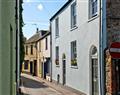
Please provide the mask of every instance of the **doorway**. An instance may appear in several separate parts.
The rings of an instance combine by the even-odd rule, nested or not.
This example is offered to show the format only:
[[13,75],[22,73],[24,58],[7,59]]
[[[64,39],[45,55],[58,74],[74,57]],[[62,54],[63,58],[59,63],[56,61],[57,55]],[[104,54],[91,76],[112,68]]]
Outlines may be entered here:
[[44,64],[44,75],[43,73],[44,77],[43,75],[44,79],[46,79],[46,76],[48,68],[48,63],[46,61]]
[[46,58],[46,62],[44,64],[44,79],[46,79],[46,76],[50,74],[50,58]]
[[113,59],[113,63],[115,66],[115,70],[113,71],[115,71],[113,76],[115,80],[115,83],[114,83],[116,86],[116,95],[120,95],[120,59]]
[[98,60],[96,59],[92,59],[92,95],[99,95],[98,86]]
[[32,75],[37,76],[37,60],[34,60],[34,74]]
[[30,74],[33,74],[33,63],[34,62],[30,61]]
[[97,48],[94,46],[92,46],[90,50],[90,76],[91,82],[90,91],[91,95],[99,95],[99,85],[98,72],[98,65],[99,67],[98,63],[98,59]]
[[63,66],[63,85],[67,84],[66,83],[66,60],[64,60],[66,59],[62,60]]

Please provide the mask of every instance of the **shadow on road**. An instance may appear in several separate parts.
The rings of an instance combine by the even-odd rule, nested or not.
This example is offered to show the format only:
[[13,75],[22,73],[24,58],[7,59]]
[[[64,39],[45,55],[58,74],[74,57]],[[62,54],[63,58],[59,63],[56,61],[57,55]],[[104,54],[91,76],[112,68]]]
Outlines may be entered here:
[[31,95],[29,94],[21,93],[20,95]]
[[23,76],[21,77],[23,84],[23,86],[29,88],[45,88],[49,87],[45,85],[44,82],[39,82],[35,80],[28,78],[27,78]]

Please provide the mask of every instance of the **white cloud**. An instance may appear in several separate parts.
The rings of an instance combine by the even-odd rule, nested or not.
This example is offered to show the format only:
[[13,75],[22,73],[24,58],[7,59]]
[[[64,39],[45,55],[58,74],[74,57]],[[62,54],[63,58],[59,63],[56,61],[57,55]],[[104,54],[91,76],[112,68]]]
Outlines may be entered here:
[[32,1],[30,0],[26,0],[27,3],[28,1],[28,3]]
[[43,9],[43,5],[41,4],[39,4],[37,8],[38,8],[38,10],[42,11]]

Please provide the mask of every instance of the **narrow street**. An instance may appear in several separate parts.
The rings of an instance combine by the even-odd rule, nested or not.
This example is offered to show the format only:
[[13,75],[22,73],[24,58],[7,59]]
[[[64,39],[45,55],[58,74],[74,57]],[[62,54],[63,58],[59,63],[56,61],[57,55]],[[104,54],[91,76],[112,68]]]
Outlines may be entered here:
[[51,84],[53,83],[48,82],[45,80],[43,80],[37,77],[34,77],[30,75],[24,74],[22,74],[22,84],[21,88],[23,95],[81,95],[83,94],[78,94],[69,90],[65,89],[60,86],[56,84]]

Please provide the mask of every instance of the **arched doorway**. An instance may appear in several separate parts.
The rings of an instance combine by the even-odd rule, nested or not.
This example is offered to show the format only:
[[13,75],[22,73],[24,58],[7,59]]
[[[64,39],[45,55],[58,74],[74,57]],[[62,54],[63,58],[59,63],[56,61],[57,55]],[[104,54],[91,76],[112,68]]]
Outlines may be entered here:
[[90,89],[92,89],[90,91],[91,95],[99,95],[99,88],[98,75],[98,57],[97,48],[94,46],[92,46],[90,50],[90,73],[91,85]]

